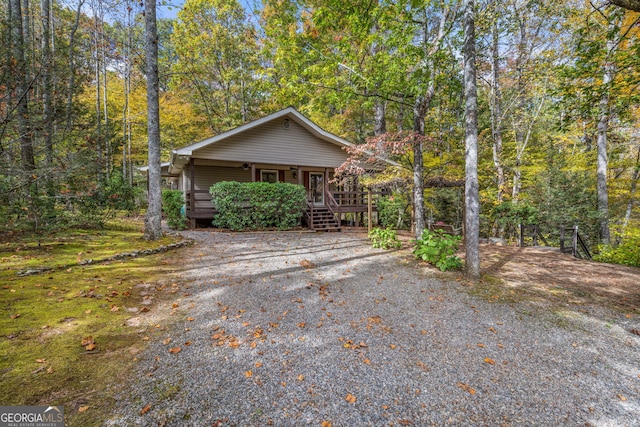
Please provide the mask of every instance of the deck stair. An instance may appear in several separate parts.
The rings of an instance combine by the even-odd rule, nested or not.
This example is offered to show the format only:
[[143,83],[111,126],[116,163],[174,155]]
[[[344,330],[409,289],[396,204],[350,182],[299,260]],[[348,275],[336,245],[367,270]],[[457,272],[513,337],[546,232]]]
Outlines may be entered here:
[[304,216],[308,226],[311,230],[326,231],[340,231],[341,228],[340,223],[334,212],[329,207],[321,206],[308,206]]

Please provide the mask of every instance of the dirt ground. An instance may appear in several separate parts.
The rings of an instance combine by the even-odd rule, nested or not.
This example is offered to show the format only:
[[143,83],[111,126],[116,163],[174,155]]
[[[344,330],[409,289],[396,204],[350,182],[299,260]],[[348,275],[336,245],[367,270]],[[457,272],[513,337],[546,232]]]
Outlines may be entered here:
[[570,255],[560,253],[557,248],[537,247],[528,247],[524,248],[483,244],[480,250],[482,271],[489,278],[499,278],[499,283],[493,285],[495,292],[507,293],[531,296],[535,298],[542,298],[552,303],[565,303],[581,305],[601,305],[628,313],[640,314],[640,268],[636,268],[584,260],[575,258]]

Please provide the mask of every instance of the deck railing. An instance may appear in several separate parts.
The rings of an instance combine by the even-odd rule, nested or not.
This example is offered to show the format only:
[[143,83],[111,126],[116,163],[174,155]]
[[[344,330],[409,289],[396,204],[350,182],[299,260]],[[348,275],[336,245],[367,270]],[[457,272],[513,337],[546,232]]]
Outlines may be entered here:
[[217,211],[212,203],[212,199],[209,191],[205,190],[186,191],[186,215],[188,219],[213,219]]

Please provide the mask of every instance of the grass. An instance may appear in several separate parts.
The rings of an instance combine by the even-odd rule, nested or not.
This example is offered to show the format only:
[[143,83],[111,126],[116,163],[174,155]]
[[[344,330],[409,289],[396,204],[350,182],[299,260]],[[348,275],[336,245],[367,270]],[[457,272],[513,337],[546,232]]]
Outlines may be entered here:
[[[176,238],[166,237],[156,243],[142,240],[141,223],[125,225],[116,224],[103,230],[67,230],[44,238],[25,235],[16,240],[0,244],[0,391],[4,405],[64,405],[67,425],[88,425],[108,412],[113,402],[109,387],[120,382],[135,365],[135,354],[145,346],[148,334],[154,333],[155,326],[127,326],[127,320],[136,316],[144,317],[142,288],[136,286],[145,283],[161,289],[157,284],[170,269],[169,263],[164,260],[165,254],[94,265],[78,266],[77,262],[90,258],[101,259],[123,252],[156,247],[175,242]],[[17,271],[45,267],[54,269],[41,274],[19,277]],[[89,335],[95,342],[95,349],[88,351],[80,343]]]

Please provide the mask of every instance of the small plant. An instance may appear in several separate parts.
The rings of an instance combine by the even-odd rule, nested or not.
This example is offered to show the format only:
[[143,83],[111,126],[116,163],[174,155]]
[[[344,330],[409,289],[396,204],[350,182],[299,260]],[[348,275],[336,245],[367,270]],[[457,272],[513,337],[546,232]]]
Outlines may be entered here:
[[390,227],[385,228],[387,229],[375,228],[370,231],[368,235],[369,239],[372,241],[372,245],[374,248],[391,249],[399,249],[402,245],[401,241],[398,239],[396,231]]
[[461,260],[456,254],[461,238],[460,236],[453,236],[445,233],[440,230],[431,231],[424,230],[420,239],[415,242],[415,247],[413,252],[417,259],[426,261],[438,267],[441,271],[445,271],[459,268],[463,265]]
[[172,229],[181,230],[186,228],[186,220],[183,209],[184,203],[182,192],[177,190],[164,190],[162,193],[162,208],[166,215],[168,224]]

